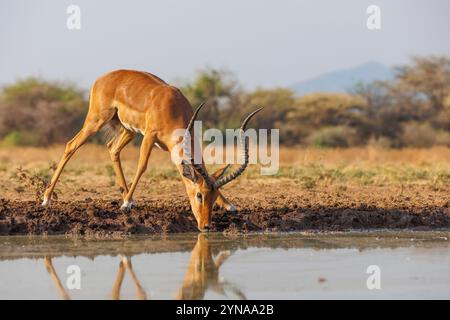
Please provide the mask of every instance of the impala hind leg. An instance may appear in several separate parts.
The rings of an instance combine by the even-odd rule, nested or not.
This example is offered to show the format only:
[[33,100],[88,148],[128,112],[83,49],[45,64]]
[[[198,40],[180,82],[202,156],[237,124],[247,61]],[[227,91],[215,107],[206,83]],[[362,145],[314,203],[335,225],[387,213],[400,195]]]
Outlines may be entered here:
[[138,165],[136,173],[132,184],[127,194],[124,198],[124,201],[121,209],[127,210],[131,208],[132,203],[131,202],[132,197],[140,178],[145,171],[147,167],[150,154],[154,144],[156,140],[153,135],[148,134],[144,136],[140,149],[140,153]]
[[219,195],[216,201],[216,204],[220,207],[224,208],[228,211],[233,212],[237,211],[236,207],[219,191]]
[[104,121],[102,120],[96,120],[95,122],[90,119],[88,114],[82,129],[80,131],[74,138],[67,143],[65,149],[64,154],[57,167],[54,173],[49,186],[46,190],[44,194],[44,198],[42,204],[44,207],[50,204],[52,194],[54,190],[56,184],[66,164],[73,155],[77,149],[83,145],[91,136],[100,130],[100,129],[110,118]]
[[117,178],[117,182],[121,190],[122,198],[125,198],[129,190],[124,176],[120,159],[120,153],[123,148],[137,135],[133,132],[125,129],[126,128],[121,128],[118,136],[117,136],[107,144],[115,173]]

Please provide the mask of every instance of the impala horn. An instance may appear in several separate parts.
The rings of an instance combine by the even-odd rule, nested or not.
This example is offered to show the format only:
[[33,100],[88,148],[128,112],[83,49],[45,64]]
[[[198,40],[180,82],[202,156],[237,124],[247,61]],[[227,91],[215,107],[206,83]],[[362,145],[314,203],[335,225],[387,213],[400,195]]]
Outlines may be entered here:
[[233,172],[226,176],[217,180],[214,184],[214,188],[218,189],[219,188],[233,180],[243,173],[246,168],[248,164],[249,159],[249,155],[248,144],[245,138],[244,131],[245,133],[246,126],[249,120],[258,112],[264,108],[262,107],[254,111],[246,117],[242,124],[240,128],[240,143],[241,149],[244,154],[244,163],[238,168]]
[[184,134],[183,141],[183,151],[184,155],[188,160],[195,170],[201,175],[209,187],[214,187],[214,185],[205,169],[203,165],[195,163],[194,158],[191,153],[191,149],[192,145],[191,140],[192,135],[191,134],[191,130],[193,126],[199,112],[206,103],[201,103],[197,108],[194,113],[188,125]]

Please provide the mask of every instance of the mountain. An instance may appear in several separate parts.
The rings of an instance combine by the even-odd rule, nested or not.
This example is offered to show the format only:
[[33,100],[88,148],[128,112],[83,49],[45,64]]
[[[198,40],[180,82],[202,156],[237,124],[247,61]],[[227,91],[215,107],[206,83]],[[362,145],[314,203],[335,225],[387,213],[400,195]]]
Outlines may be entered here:
[[292,85],[290,87],[297,95],[302,95],[314,92],[346,92],[354,85],[359,82],[367,83],[376,80],[388,80],[393,78],[393,70],[390,68],[378,62],[368,62],[361,65],[347,69],[343,69],[326,73],[314,78],[299,82]]

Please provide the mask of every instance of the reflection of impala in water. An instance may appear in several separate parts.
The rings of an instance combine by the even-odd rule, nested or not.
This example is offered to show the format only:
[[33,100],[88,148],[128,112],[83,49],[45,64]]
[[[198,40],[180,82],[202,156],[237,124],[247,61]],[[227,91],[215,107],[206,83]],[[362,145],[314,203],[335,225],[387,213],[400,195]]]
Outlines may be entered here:
[[[222,265],[231,255],[230,251],[220,252],[215,259],[213,258],[212,249],[205,234],[199,234],[196,245],[192,251],[191,256],[182,285],[178,290],[176,297],[178,299],[203,299],[207,291],[210,290],[220,294],[226,295],[226,290],[231,291],[241,299],[246,299],[245,295],[235,286],[219,277],[219,270]],[[119,268],[112,291],[112,299],[120,299],[120,292],[122,284],[126,271],[128,271],[134,284],[136,293],[136,298],[140,300],[147,300],[147,295],[135,273],[132,266],[130,257],[122,256],[119,266]],[[70,296],[64,288],[53,266],[51,258],[45,257],[44,263],[62,299],[70,299]]]
[[[133,270],[130,258],[126,257],[122,257],[119,265],[119,269],[112,291],[112,299],[116,300],[120,300],[120,291],[124,276],[127,269],[132,279],[135,286],[136,294],[136,298],[139,300],[146,300],[147,296],[145,291],[142,287],[136,275]],[[45,266],[58,290],[59,295],[62,299],[67,300],[71,298],[64,288],[53,266],[51,258],[45,257],[44,262]]]
[[182,285],[177,294],[177,299],[203,299],[207,290],[210,289],[218,293],[225,295],[225,289],[228,289],[235,293],[239,298],[244,299],[246,298],[244,294],[232,284],[219,278],[219,270],[223,263],[228,259],[231,254],[230,251],[220,252],[215,260],[212,255],[212,251],[209,242],[204,234],[199,234],[197,242],[191,254],[191,258]]

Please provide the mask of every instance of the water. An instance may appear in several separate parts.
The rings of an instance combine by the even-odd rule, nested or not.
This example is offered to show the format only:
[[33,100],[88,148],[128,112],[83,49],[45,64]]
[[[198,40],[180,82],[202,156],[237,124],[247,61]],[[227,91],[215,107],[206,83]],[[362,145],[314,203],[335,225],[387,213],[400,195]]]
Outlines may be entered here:
[[[383,232],[327,234],[305,234],[301,233],[257,235],[231,238],[216,234],[205,235],[189,234],[169,236],[137,237],[112,240],[88,240],[60,237],[0,237],[0,299],[160,299],[188,298],[197,299],[338,299],[355,298],[359,299],[424,298],[450,299],[450,231],[434,232]],[[367,285],[368,277],[370,287],[381,287],[370,290]],[[81,289],[75,289],[79,282]]]

